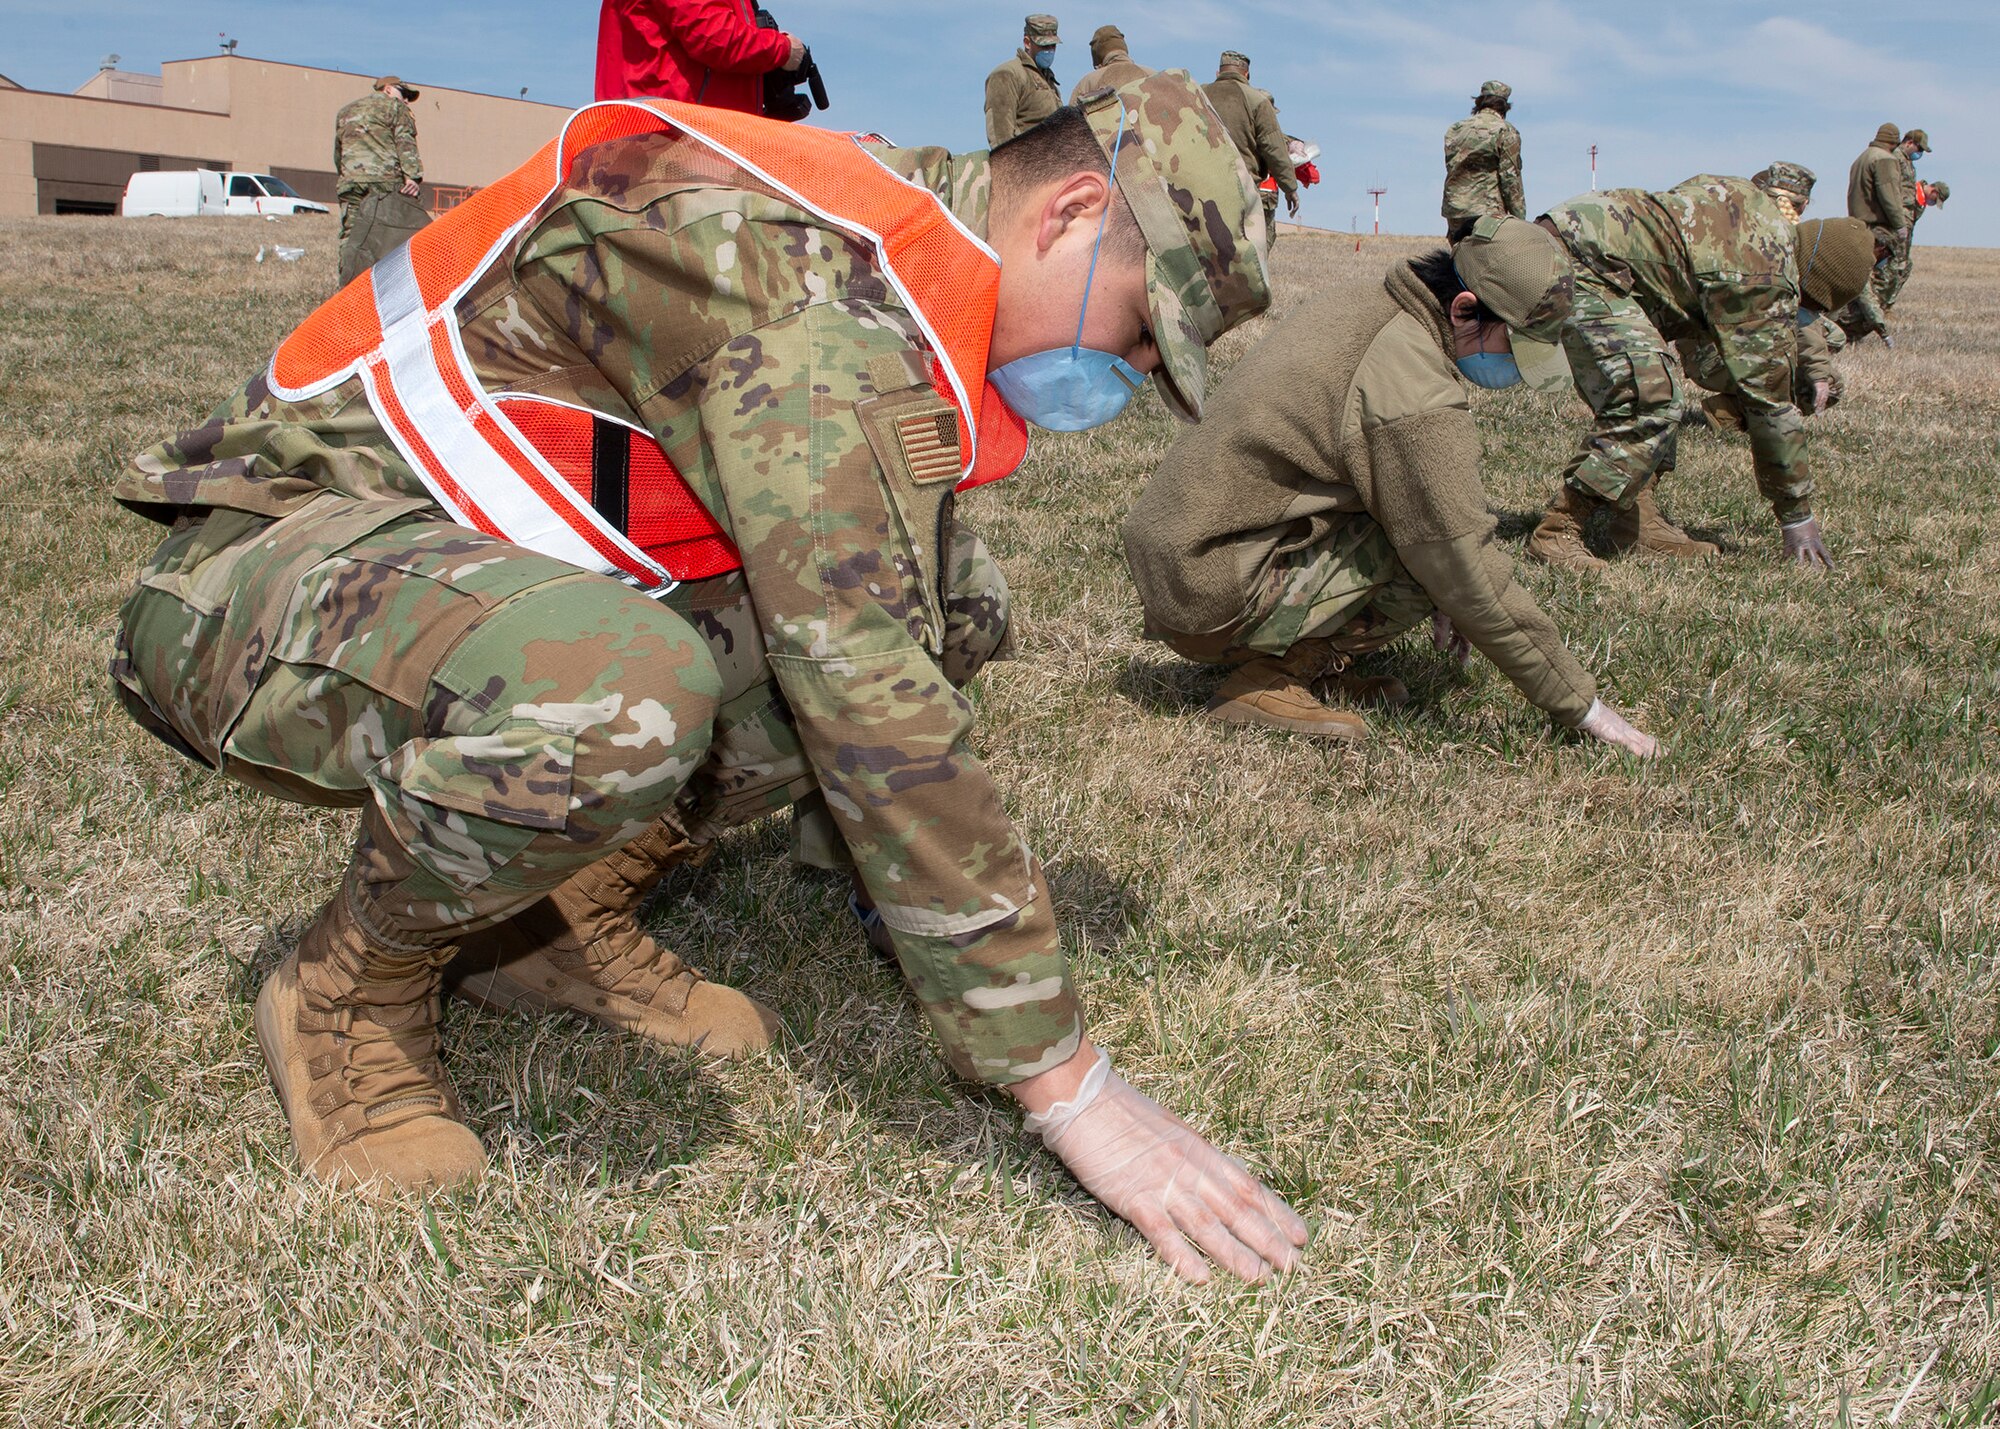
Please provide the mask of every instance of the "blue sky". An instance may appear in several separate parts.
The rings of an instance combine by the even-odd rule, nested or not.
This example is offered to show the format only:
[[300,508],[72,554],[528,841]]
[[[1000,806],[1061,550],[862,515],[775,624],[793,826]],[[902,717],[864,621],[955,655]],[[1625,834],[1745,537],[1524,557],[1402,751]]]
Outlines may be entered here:
[[[1088,66],[1088,35],[1099,23],[1118,22],[1142,64],[1186,67],[1207,80],[1223,47],[1250,53],[1256,82],[1276,95],[1287,130],[1322,144],[1325,184],[1307,193],[1304,220],[1336,228],[1368,217],[1367,187],[1385,184],[1384,231],[1435,232],[1443,128],[1465,112],[1480,80],[1500,77],[1514,86],[1531,212],[1589,187],[1588,146],[1598,144],[1601,185],[1664,187],[1699,171],[1749,174],[1774,157],[1806,162],[1822,177],[1814,217],[1843,212],[1846,168],[1883,120],[1927,128],[1936,147],[1918,172],[1953,184],[1953,199],[1917,230],[1930,243],[2000,243],[2000,169],[1984,136],[2000,107],[2000,2],[1969,0],[1908,4],[1694,0],[1665,4],[1536,0],[1510,4],[1441,0],[1154,0],[1150,3],[1048,1],[1065,35],[1056,70],[1066,89]],[[596,17],[595,1],[311,0],[35,0],[0,0],[0,71],[29,87],[68,90],[86,80],[106,53],[120,53],[123,68],[156,71],[159,61],[212,52],[220,32],[237,38],[245,55],[368,72],[394,70],[411,80],[575,104],[589,100]],[[835,100],[821,122],[967,149],[983,143],[979,98],[984,74],[1018,45],[1023,7],[938,0],[769,0],[782,23],[812,44]]]

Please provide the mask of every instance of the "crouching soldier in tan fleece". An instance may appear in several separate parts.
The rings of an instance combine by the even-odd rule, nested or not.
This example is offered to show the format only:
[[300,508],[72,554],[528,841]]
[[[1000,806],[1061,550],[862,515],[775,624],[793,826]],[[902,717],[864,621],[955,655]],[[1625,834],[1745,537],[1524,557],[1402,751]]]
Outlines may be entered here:
[[1605,703],[1544,612],[1514,580],[1511,560],[1498,546],[1480,475],[1480,442],[1468,404],[1470,385],[1505,386],[1518,380],[1508,330],[1552,341],[1570,310],[1573,275],[1553,237],[1519,218],[1483,218],[1453,253],[1442,249],[1392,267],[1380,292],[1359,304],[1343,293],[1302,306],[1238,363],[1198,427],[1187,429],[1138,498],[1123,528],[1127,557],[1144,606],[1149,634],[1196,661],[1237,666],[1208,705],[1215,718],[1355,741],[1367,734],[1360,715],[1322,702],[1320,688],[1356,704],[1401,704],[1408,694],[1394,678],[1354,676],[1352,656],[1384,647],[1430,617],[1437,645],[1464,660],[1475,646],[1503,670],[1528,700],[1563,724],[1646,758],[1658,744]]

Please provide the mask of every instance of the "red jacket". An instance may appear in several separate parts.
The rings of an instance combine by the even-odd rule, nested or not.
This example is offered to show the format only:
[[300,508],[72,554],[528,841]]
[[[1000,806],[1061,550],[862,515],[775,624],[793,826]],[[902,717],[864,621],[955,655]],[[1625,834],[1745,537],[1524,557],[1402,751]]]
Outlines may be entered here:
[[762,76],[787,60],[791,41],[784,32],[756,28],[753,0],[602,0],[595,87],[597,100],[637,97],[661,97],[756,114],[762,112]]

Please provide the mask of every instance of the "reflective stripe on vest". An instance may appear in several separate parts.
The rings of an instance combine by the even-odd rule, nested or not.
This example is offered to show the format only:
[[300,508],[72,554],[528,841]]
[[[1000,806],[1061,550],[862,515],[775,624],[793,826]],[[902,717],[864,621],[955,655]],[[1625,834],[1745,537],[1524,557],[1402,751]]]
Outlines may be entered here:
[[[357,376],[390,439],[452,518],[498,537],[657,592],[694,572],[647,551],[546,455],[477,378],[455,319],[455,303],[511,246],[560,186],[578,154],[599,142],[648,134],[677,133],[699,142],[821,221],[867,247],[931,347],[931,380],[958,411],[962,489],[1007,476],[1026,454],[1026,427],[983,378],[998,289],[998,258],[927,189],[900,177],[860,148],[849,135],[661,100],[607,102],[580,109],[533,159],[453,209],[323,304],[273,354],[267,380],[276,397],[299,402]],[[660,452],[669,479],[685,486]]]

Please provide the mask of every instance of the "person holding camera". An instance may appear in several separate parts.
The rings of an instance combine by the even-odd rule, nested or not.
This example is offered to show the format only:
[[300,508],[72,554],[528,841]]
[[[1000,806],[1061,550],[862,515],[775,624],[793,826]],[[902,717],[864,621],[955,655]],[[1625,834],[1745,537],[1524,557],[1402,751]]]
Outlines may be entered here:
[[809,58],[804,41],[781,30],[759,26],[754,0],[603,0],[600,16],[595,92],[597,100],[656,97],[757,114],[765,113],[766,75],[777,69],[796,73]]

